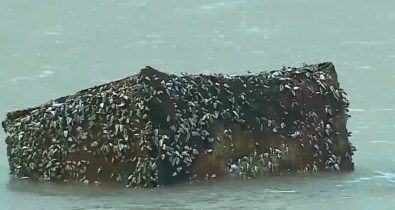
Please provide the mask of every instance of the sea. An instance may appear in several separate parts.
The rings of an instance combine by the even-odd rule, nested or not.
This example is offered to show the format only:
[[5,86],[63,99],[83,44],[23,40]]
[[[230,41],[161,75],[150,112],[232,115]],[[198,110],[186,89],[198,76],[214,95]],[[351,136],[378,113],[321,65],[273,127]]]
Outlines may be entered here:
[[274,209],[278,210],[305,209],[395,209],[395,0],[292,0],[261,0],[257,1],[237,0],[184,0],[148,1],[140,0],[99,0],[91,1],[71,0],[63,1],[41,0],[0,0],[0,119],[5,119],[7,112],[39,105],[55,98],[74,93],[79,90],[136,74],[143,66],[151,66],[164,72],[178,74],[185,72],[190,74],[209,73],[241,74],[266,70],[280,69],[284,66],[299,66],[329,61],[334,62],[341,87],[345,89],[351,102],[349,120],[347,126],[352,133],[351,141],[357,148],[354,172],[295,176],[263,177],[251,180],[233,180],[197,185],[191,184],[166,188],[148,189],[131,189],[86,185],[44,183],[15,179],[9,175],[4,132],[0,131],[0,210],[44,210],[171,209]]

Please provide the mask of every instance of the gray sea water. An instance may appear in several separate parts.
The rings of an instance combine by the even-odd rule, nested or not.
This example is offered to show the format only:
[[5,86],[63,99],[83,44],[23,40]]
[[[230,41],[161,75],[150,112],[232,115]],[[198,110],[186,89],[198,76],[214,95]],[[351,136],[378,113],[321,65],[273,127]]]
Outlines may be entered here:
[[355,156],[356,169],[353,173],[310,176],[261,178],[256,180],[224,182],[199,186],[192,185],[160,189],[119,189],[89,186],[61,185],[46,183],[34,183],[12,179],[9,174],[3,130],[0,134],[0,187],[0,209],[46,209],[50,210],[65,209],[293,209],[395,209],[395,0],[334,0],[330,1],[318,0],[268,0],[252,1],[242,0],[212,1],[208,0],[190,1],[98,0],[94,1],[0,0],[0,118],[4,120],[6,112],[42,104],[50,99],[73,93],[81,89],[137,73],[142,66],[149,65],[167,72],[210,73],[222,72],[232,74],[263,70],[279,69],[283,66],[297,66],[325,61],[333,61],[336,67],[341,85],[348,93],[351,103],[351,118],[347,126],[353,133],[351,140],[358,150]]

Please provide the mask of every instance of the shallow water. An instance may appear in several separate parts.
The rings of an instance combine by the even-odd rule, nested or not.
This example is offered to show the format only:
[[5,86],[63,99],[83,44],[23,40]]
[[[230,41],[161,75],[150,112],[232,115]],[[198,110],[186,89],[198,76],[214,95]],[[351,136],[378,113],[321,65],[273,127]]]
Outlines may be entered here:
[[[370,1],[365,0],[333,1],[308,0],[284,1],[258,1],[234,0],[213,2],[208,0],[194,1],[111,1],[105,0],[89,1],[26,1],[0,0],[0,118],[4,119],[6,112],[37,105],[58,97],[95,85],[137,73],[140,68],[147,65],[169,72],[177,73],[224,72],[231,74],[280,68],[284,65],[290,66],[327,61],[334,61],[341,85],[348,93],[351,103],[351,118],[347,126],[353,133],[351,140],[358,150],[355,156],[356,169],[353,173],[294,177],[263,177],[256,180],[223,182],[201,186],[184,186],[162,189],[118,189],[102,187],[33,183],[9,178],[4,141],[0,141],[0,209],[206,209],[210,208],[283,209],[393,209],[395,192],[395,157],[392,152],[395,145],[395,53],[395,0]],[[4,134],[1,130],[0,139],[4,139]]]

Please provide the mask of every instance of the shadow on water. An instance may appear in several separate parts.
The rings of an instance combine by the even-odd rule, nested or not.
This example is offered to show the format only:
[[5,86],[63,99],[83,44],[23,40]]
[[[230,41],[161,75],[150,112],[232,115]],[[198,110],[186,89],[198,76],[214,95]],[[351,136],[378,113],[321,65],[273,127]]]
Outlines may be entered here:
[[[138,189],[122,188],[118,186],[100,186],[80,184],[62,183],[52,183],[34,182],[30,180],[22,180],[11,178],[8,184],[8,190],[22,196],[22,199],[35,199],[48,201],[45,206],[52,207],[57,205],[57,202],[68,203],[69,209],[113,209],[115,206],[118,209],[203,209],[207,207],[216,209],[233,207],[236,208],[249,205],[253,208],[261,208],[264,206],[270,208],[275,206],[283,209],[287,209],[288,202],[302,203],[305,198],[321,200],[324,198],[328,200],[335,199],[340,195],[344,197],[352,195],[355,189],[359,188],[357,183],[344,184],[349,180],[354,180],[358,174],[352,173],[320,173],[312,175],[289,175],[261,177],[250,180],[241,180],[233,179],[201,184],[184,184],[171,187],[148,189]],[[284,200],[288,201],[279,203],[278,200]],[[55,209],[63,209],[56,206]],[[341,182],[345,185],[340,187]]]
[[45,182],[35,181],[28,179],[21,179],[13,177],[10,177],[7,187],[11,191],[32,194],[43,196],[88,196],[86,197],[95,196],[102,196],[121,195],[125,193],[128,189],[117,186],[103,185],[99,186],[82,184],[83,183],[71,183],[49,182]]
[[241,191],[246,190],[250,191],[256,189],[263,190],[262,193],[297,193],[300,188],[307,185],[320,185],[324,182],[331,182],[351,180],[356,174],[350,173],[322,173],[306,175],[292,174],[273,176],[268,176],[260,177],[249,180],[240,180],[235,178],[231,178],[201,183],[193,183],[179,184],[175,186],[155,188],[126,188],[121,185],[102,184],[98,186],[91,184],[88,185],[80,183],[66,183],[44,182],[34,181],[27,179],[22,179],[10,177],[7,187],[11,191],[22,193],[33,194],[43,196],[79,196],[86,197],[109,196],[116,196],[140,194],[152,194],[187,193],[192,193],[195,191],[223,191],[234,190]]

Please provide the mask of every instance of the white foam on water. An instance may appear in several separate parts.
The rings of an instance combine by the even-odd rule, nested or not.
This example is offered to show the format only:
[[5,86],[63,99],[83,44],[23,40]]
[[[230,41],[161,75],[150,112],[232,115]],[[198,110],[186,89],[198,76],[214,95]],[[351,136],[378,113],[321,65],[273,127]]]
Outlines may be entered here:
[[349,111],[352,112],[365,112],[366,110],[365,109],[361,109],[355,108],[354,109],[350,108]]
[[369,66],[359,66],[354,68],[358,69],[371,69],[371,67]]
[[239,4],[246,3],[243,1],[239,1],[241,2],[217,2],[212,4],[202,5],[200,8],[200,9],[205,10],[211,10],[219,8],[229,7],[233,7],[238,5]]
[[373,110],[380,111],[394,111],[394,109],[390,108],[377,108],[379,109],[375,109]]
[[41,72],[42,73],[37,76],[39,78],[43,78],[48,77],[54,74],[54,72],[49,70],[45,70]]
[[379,171],[375,171],[376,174],[379,174],[373,177],[380,178],[382,178],[387,180],[388,181],[392,183],[395,183],[395,173],[385,172]]
[[296,193],[296,191],[294,190],[279,190],[265,189],[265,192],[272,193]]
[[373,140],[371,141],[370,142],[370,143],[375,144],[375,143],[379,143],[380,145],[380,143],[387,144],[395,144],[395,140]]
[[371,177],[359,177],[359,178],[351,180],[344,181],[347,183],[358,183],[362,181],[368,181],[372,179]]
[[[42,71],[36,75],[30,76],[31,77],[21,76],[15,77],[8,80],[8,82],[17,83],[17,82],[26,81],[32,81],[40,78],[44,78],[49,77],[55,74],[54,73],[54,72],[49,70],[46,70]],[[46,66],[42,68],[46,69],[44,68],[49,68],[48,66]]]
[[9,82],[16,83],[16,82],[34,80],[34,78],[32,77],[18,76],[20,77],[16,77],[9,79]]
[[51,31],[47,31],[46,30],[45,35],[52,36],[60,36],[64,34],[61,32]]
[[356,179],[354,180],[349,180],[345,182],[347,183],[357,183],[362,181],[360,179]]
[[388,141],[382,140],[372,140],[374,141],[370,141],[370,143],[388,143]]
[[49,70],[45,70],[44,72],[43,70],[43,74],[52,75],[54,74],[54,72]]

